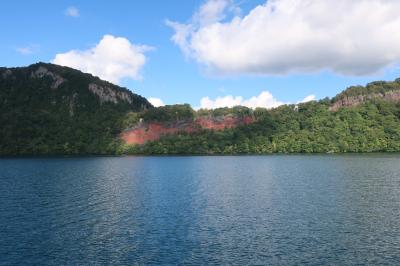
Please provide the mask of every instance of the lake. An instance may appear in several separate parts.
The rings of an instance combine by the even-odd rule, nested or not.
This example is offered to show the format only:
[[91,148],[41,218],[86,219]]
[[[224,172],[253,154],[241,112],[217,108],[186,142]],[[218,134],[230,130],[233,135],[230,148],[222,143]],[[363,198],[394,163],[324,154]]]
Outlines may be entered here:
[[368,155],[297,155],[194,157],[109,157],[74,158],[0,159],[0,265],[21,264],[55,265],[70,264],[276,264],[284,265],[311,264],[400,264],[400,154],[372,154]]

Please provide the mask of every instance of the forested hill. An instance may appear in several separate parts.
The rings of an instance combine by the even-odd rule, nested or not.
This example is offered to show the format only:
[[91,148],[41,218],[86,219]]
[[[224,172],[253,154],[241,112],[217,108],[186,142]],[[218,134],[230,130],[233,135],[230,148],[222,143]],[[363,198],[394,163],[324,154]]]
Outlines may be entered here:
[[188,105],[177,105],[155,108],[144,98],[126,89],[73,69],[50,64],[38,63],[28,67],[14,68],[0,68],[0,156],[17,155],[32,155],[117,154],[123,153],[132,154],[247,154],[292,153],[369,152],[400,152],[400,79],[390,82],[378,81],[362,86],[351,87],[331,99],[327,98],[297,105],[285,105],[272,109],[258,108],[254,110],[245,107],[223,108],[212,110],[194,110]]
[[372,82],[366,85],[365,87],[361,86],[353,86],[348,88],[344,91],[336,96],[332,100],[332,106],[329,108],[332,110],[337,110],[343,107],[353,107],[375,99],[379,99],[391,102],[400,102],[400,78],[392,82],[380,81]]
[[120,141],[116,138],[122,129],[122,122],[126,113],[142,111],[153,107],[146,99],[125,89],[88,74],[83,73],[77,70],[52,64],[38,63],[27,67],[13,68],[0,68],[0,155],[78,154],[107,154],[114,153]]
[[[327,98],[322,100],[294,105],[284,105],[270,110],[259,108],[254,110],[241,108],[240,112],[252,117],[253,123],[226,129],[222,131],[202,130],[190,133],[186,132],[167,135],[155,141],[150,141],[142,145],[125,145],[125,152],[133,154],[258,154],[281,153],[322,153],[345,152],[400,152],[400,78],[393,82],[373,82],[364,87],[362,86],[351,87],[331,99]],[[201,110],[195,113],[195,116],[217,113],[224,114],[232,113],[235,109],[224,108],[212,111]]]

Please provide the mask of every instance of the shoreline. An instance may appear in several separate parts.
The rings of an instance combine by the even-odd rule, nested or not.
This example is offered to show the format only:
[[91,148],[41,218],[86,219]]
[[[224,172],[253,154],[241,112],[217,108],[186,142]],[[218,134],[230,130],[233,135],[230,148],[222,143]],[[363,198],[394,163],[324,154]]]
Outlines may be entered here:
[[257,154],[133,154],[111,155],[113,154],[105,155],[91,154],[69,155],[14,155],[0,156],[0,160],[15,159],[68,159],[91,158],[115,158],[138,157],[255,157],[278,156],[333,156],[331,157],[348,155],[351,156],[358,155],[362,156],[371,155],[400,155],[400,151],[396,152],[362,152],[328,153],[279,153]]

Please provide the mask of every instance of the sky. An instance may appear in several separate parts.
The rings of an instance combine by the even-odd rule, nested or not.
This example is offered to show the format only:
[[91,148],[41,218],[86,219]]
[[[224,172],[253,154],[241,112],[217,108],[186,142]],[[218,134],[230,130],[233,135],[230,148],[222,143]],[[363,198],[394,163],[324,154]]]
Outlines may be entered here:
[[0,65],[8,67],[25,66],[41,61],[73,67],[125,87],[149,99],[154,105],[188,103],[197,108],[212,108],[237,105],[269,108],[284,104],[332,97],[350,85],[363,85],[374,80],[393,80],[400,77],[400,1],[392,0],[225,0],[145,0],[88,1],[41,0],[29,1],[15,0],[2,2],[0,12]]

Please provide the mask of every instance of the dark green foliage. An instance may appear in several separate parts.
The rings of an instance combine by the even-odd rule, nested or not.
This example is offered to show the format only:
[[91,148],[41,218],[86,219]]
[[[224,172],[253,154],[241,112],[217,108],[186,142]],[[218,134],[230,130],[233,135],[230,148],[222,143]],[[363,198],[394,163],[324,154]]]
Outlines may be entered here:
[[[122,128],[124,116],[130,111],[141,111],[148,108],[152,108],[151,104],[144,98],[134,94],[129,91],[92,76],[70,68],[49,64],[40,63],[23,68],[0,69],[0,155],[65,154],[114,154],[119,144],[117,137]],[[92,83],[106,87],[116,93],[125,93],[131,99],[131,103],[121,100],[116,103],[108,101],[103,102],[99,97],[91,92],[87,87]],[[66,80],[58,86],[54,86],[54,78],[50,75],[37,75],[33,74],[41,67]]]
[[348,97],[361,96],[366,95],[379,94],[383,95],[389,92],[398,91],[400,91],[400,79],[397,79],[393,82],[377,81],[369,83],[365,87],[361,86],[354,86],[350,87],[332,99],[332,102],[335,102],[344,98]]
[[189,104],[177,104],[175,105],[168,105],[156,108],[143,112],[139,115],[143,120],[148,122],[152,121],[165,122],[171,122],[179,120],[190,120],[194,118],[195,111],[191,108]]
[[391,152],[400,151],[400,105],[382,100],[375,100],[353,108],[343,108],[336,112],[330,111],[326,99],[316,102],[301,104],[296,108],[292,105],[286,105],[270,110],[258,108],[251,113],[258,120],[252,124],[222,131],[203,131],[193,134],[183,133],[164,137],[158,141],[150,142],[142,146],[127,147],[126,152],[136,154],[257,154],[280,153],[319,153],[342,152]]
[[216,117],[226,115],[233,115],[238,117],[242,117],[247,115],[251,115],[252,113],[251,109],[241,106],[237,106],[230,108],[224,107],[226,108],[218,108],[210,110],[206,109],[200,109],[200,110],[196,112],[196,116],[205,116]]
[[[395,102],[397,94],[391,94],[393,101],[386,100],[379,96],[400,91],[400,79],[393,82],[373,82],[364,87],[351,87],[331,100],[327,98],[317,101],[296,105],[286,105],[270,110],[259,108],[254,110],[244,107],[224,108],[194,111],[189,105],[175,105],[153,108],[147,100],[124,89],[87,74],[69,68],[40,63],[24,68],[0,69],[0,155],[96,154],[117,154],[121,153],[138,154],[244,154],[354,152],[400,152],[400,105]],[[240,117],[250,116],[257,121],[252,124],[222,131],[205,130],[194,133],[181,133],[164,137],[157,141],[147,143],[141,146],[128,146],[121,144],[118,137],[122,130],[137,125],[138,121],[153,122],[174,123],[178,121],[190,121],[198,117],[218,117],[229,115]],[[378,97],[367,97],[353,107],[328,110],[333,103],[344,98],[361,96],[378,94]],[[51,74],[35,75],[40,67],[63,79],[61,83],[55,85],[55,78]],[[100,93],[96,94],[89,90],[90,83],[107,89]],[[106,97],[121,94],[125,95],[116,101]]]

